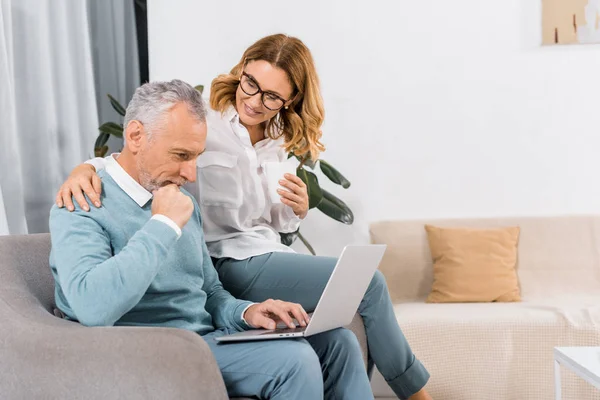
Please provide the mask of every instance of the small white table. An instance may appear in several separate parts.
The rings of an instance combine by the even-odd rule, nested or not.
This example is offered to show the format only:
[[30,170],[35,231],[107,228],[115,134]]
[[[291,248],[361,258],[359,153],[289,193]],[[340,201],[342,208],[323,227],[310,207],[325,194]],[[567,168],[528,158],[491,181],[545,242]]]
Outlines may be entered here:
[[580,377],[598,389],[600,389],[600,347],[557,347],[554,349],[555,371],[555,396],[556,400],[561,400],[561,380],[560,369],[561,365],[568,368]]

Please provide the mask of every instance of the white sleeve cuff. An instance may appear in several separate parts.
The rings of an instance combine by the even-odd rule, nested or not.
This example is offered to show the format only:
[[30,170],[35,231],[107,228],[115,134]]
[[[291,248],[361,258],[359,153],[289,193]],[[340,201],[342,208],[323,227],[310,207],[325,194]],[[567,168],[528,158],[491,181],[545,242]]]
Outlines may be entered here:
[[182,234],[181,228],[176,224],[173,220],[166,216],[161,214],[154,214],[151,219],[154,219],[164,223],[172,228],[176,233],[178,238],[180,238]]
[[300,222],[302,219],[297,215],[295,213],[291,207],[286,205],[285,208],[285,212],[287,215],[289,221],[292,222]]
[[251,304],[246,307],[245,308],[242,313],[241,316],[242,321],[249,327],[252,327],[246,320],[244,317],[245,313],[248,309],[249,308],[255,304],[257,303],[252,303],[254,304]]

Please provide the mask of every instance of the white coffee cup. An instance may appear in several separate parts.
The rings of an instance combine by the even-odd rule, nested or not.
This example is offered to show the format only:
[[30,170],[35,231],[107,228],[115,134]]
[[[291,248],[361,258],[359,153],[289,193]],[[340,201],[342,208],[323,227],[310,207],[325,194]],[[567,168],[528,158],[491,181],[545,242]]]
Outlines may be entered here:
[[288,191],[290,190],[280,185],[279,180],[285,180],[284,175],[287,173],[296,175],[296,165],[292,162],[287,161],[283,162],[266,162],[262,165],[267,179],[268,192],[270,200],[274,204],[281,203],[281,195],[276,191],[280,189]]

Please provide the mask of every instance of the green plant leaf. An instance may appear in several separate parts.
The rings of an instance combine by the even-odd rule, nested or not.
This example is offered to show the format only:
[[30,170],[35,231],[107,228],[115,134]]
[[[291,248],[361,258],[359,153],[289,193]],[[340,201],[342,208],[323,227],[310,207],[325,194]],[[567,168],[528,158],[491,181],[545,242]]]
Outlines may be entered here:
[[318,182],[317,176],[313,173],[308,171],[303,168],[299,167],[297,170],[297,176],[301,178],[306,185],[309,199],[309,209],[316,208],[323,198],[323,192]]
[[287,159],[294,157],[300,162],[302,166],[306,166],[312,169],[314,169],[316,165],[316,162],[311,159],[309,155],[307,155],[303,157],[298,156],[292,152],[288,152]]
[[300,159],[301,163],[303,160],[304,164],[303,165],[307,166],[312,169],[314,170],[315,166],[316,166],[316,162],[311,159],[311,158],[308,157],[301,160]]
[[302,156],[304,157],[295,156],[298,161],[304,166],[306,166],[312,169],[314,169],[316,165],[316,161],[312,160],[309,155]]
[[122,116],[125,116],[126,112],[125,108],[113,97],[109,94],[107,94],[108,97],[113,108],[116,112]]
[[348,225],[352,224],[354,220],[354,216],[350,208],[341,200],[325,190],[322,190],[323,196],[322,200],[317,207],[321,211],[328,216],[338,221]]
[[96,157],[104,157],[106,154],[108,150],[108,146],[101,146],[103,147],[99,147],[95,148],[94,153]]
[[102,132],[98,137],[96,140],[94,147],[95,148],[100,148],[106,144],[109,139],[110,135],[108,133]]
[[105,123],[99,127],[99,131],[111,135],[121,138],[123,137],[123,127],[113,122],[108,122],[106,123]]
[[201,94],[202,94],[204,89],[204,85],[198,85],[194,87],[196,88],[195,89],[199,91],[200,93]]
[[297,231],[289,233],[280,233],[281,243],[287,246],[291,246],[293,243],[298,237],[298,229]]
[[319,160],[320,168],[323,173],[333,182],[341,186],[346,189],[350,186],[350,182],[336,169],[324,160]]

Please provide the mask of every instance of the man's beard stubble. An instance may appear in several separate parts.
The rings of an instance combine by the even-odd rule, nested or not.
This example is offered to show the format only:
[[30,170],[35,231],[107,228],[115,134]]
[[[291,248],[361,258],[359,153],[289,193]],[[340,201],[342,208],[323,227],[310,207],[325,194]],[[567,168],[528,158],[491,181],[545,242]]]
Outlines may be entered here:
[[157,179],[152,177],[145,166],[143,154],[140,154],[137,160],[137,168],[139,177],[140,185],[145,189],[151,193],[167,185],[174,184],[180,187],[187,183],[187,179],[181,179],[176,181],[167,179]]

